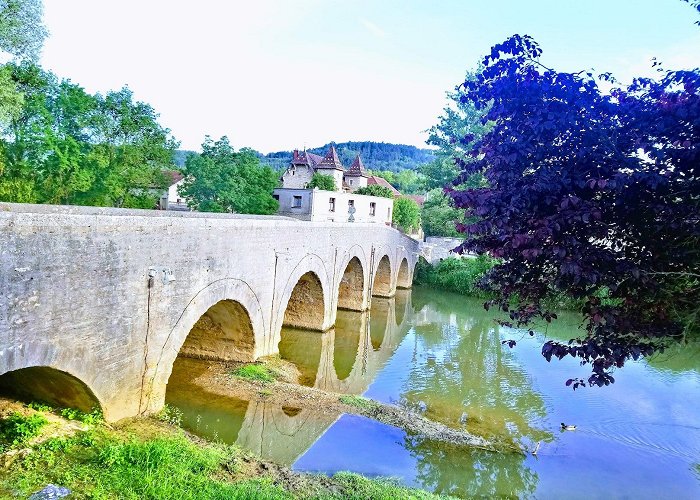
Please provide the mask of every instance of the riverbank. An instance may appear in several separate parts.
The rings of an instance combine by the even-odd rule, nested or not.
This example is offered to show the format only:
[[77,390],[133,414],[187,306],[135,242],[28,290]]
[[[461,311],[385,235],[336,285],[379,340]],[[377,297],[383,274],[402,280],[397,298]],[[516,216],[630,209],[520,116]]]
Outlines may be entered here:
[[212,443],[193,436],[171,423],[152,418],[131,419],[112,426],[94,421],[88,423],[63,417],[48,409],[36,410],[9,400],[0,400],[0,415],[5,422],[12,415],[20,415],[26,421],[41,419],[46,420],[37,433],[28,440],[9,445],[0,456],[0,498],[24,498],[52,483],[72,490],[71,498],[205,499],[258,498],[387,498],[425,499],[442,498],[421,490],[406,488],[387,480],[365,478],[357,474],[341,473],[330,476],[299,473],[274,463],[262,460],[236,446]]

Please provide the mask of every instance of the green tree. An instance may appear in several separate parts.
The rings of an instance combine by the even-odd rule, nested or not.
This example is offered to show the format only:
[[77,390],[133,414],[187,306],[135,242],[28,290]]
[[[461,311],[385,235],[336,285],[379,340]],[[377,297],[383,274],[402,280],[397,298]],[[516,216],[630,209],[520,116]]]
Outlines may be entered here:
[[7,201],[152,208],[168,182],[161,170],[170,166],[175,143],[168,132],[157,123],[157,115],[149,105],[133,101],[131,92],[127,89],[108,93],[104,96],[89,94],[79,86],[69,81],[60,81],[55,75],[29,63],[11,64],[6,67],[11,73],[13,83],[22,96],[22,108],[9,122],[2,145],[0,169],[0,199]]
[[409,198],[401,197],[395,199],[393,205],[393,223],[403,231],[409,233],[418,228],[420,221],[420,209],[416,202]]
[[421,210],[421,222],[423,230],[426,236],[457,237],[464,236],[456,230],[455,223],[464,220],[464,210],[455,208],[450,198],[445,195],[441,189],[433,189],[428,194]]
[[317,188],[321,190],[332,191],[336,191],[336,186],[334,178],[331,176],[317,172],[313,174],[311,181],[307,184],[309,188]]
[[424,192],[425,189],[424,176],[412,170],[403,170],[395,175],[397,189],[405,194],[419,194]]
[[0,0],[0,51],[9,54],[18,60],[37,60],[47,32],[42,23],[43,5],[42,0]]
[[438,188],[444,188],[457,178],[459,171],[454,161],[454,159],[446,155],[441,154],[440,156],[430,163],[426,163],[420,166],[419,170],[425,179],[424,183],[427,190],[432,190]]
[[[458,159],[466,161],[472,161],[467,153],[478,139],[486,134],[492,127],[491,123],[483,124],[482,119],[488,111],[488,107],[477,109],[473,103],[460,101],[461,90],[446,91],[448,102],[443,110],[443,114],[438,117],[438,123],[426,131],[430,134],[427,143],[438,147],[438,157],[451,160]],[[468,72],[464,81],[475,81],[477,72]],[[464,141],[463,138],[470,138]]]
[[270,214],[277,211],[278,203],[271,195],[278,182],[277,174],[270,168],[261,166],[258,155],[252,150],[245,148],[237,152],[230,146],[228,138],[224,136],[217,142],[208,137],[202,145],[202,154],[189,154],[183,172],[187,178],[178,192],[188,200],[188,204],[195,209],[208,212],[231,212],[253,214]]
[[161,170],[171,167],[174,152],[178,144],[170,135],[170,131],[160,126],[157,120],[158,116],[150,105],[140,102],[134,102],[132,92],[127,87],[117,91],[108,92],[105,96],[97,95],[97,109],[94,134],[95,144],[91,156],[96,165],[95,174],[96,178],[91,190],[85,193],[84,200],[94,200],[90,204],[109,205],[127,207],[152,208],[167,183]]
[[359,188],[355,192],[356,194],[383,197],[393,199],[395,194],[388,188],[384,186],[374,184]]

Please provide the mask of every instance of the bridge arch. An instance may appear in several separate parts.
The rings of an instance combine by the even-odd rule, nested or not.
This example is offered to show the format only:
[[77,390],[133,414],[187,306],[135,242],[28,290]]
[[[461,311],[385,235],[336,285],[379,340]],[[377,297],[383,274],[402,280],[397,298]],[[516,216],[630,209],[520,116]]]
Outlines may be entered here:
[[388,298],[392,296],[395,291],[395,287],[393,286],[392,271],[392,266],[388,254],[385,254],[378,260],[374,274],[372,290],[372,295],[375,296]]
[[411,274],[409,268],[408,261],[405,256],[401,261],[399,267],[397,277],[397,288],[406,289],[411,288],[412,284],[412,279]]
[[221,361],[252,361],[255,356],[255,337],[250,316],[247,310],[240,302],[229,299],[224,299],[217,302],[206,310],[193,326],[184,341],[179,352],[180,356]]
[[10,397],[25,402],[44,402],[55,406],[69,408],[76,408],[84,412],[88,413],[95,409],[104,411],[102,404],[90,387],[79,378],[65,371],[48,366],[32,366],[9,371],[0,375],[0,395]]
[[342,274],[338,288],[338,296],[337,307],[341,309],[357,311],[364,311],[367,307],[365,277],[365,267],[358,256],[352,256],[341,270]]
[[292,291],[285,307],[283,325],[299,328],[324,331],[325,308],[323,287],[319,278],[313,271],[308,271],[299,278]]
[[143,397],[147,398],[149,411],[158,411],[163,405],[167,383],[170,377],[175,360],[181,352],[186,356],[223,360],[252,361],[264,353],[266,325],[262,307],[256,294],[245,281],[234,278],[224,278],[213,282],[195,294],[177,319],[160,349],[154,348],[153,353],[148,360],[144,379],[150,387],[144,387]]
[[276,309],[277,313],[275,345],[279,344],[281,328],[283,325],[311,330],[326,331],[333,325],[334,316],[331,311],[330,288],[329,277],[321,258],[313,254],[307,254],[292,270],[287,279],[286,284]]

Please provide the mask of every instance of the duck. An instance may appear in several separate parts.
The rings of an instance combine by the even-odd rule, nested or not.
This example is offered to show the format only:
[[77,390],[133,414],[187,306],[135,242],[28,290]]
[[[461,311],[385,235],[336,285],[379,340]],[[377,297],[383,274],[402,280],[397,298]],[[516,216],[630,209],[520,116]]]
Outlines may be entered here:
[[576,430],[577,426],[575,425],[568,425],[564,423],[561,423],[561,430],[568,431],[572,431]]

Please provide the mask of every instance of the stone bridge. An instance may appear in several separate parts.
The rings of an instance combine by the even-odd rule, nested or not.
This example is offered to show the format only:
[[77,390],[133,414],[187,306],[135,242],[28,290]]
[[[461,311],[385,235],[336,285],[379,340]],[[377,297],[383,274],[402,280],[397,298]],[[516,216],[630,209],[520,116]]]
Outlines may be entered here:
[[162,407],[173,364],[178,355],[216,360],[254,361],[258,357],[277,353],[283,325],[322,332],[334,327],[338,309],[367,311],[373,297],[393,297],[398,288],[410,288],[418,252],[418,243],[395,230],[379,224],[312,223],[277,217],[165,212],[79,207],[0,204],[0,393],[23,399],[35,399],[86,410],[99,405],[108,421],[157,411]]

